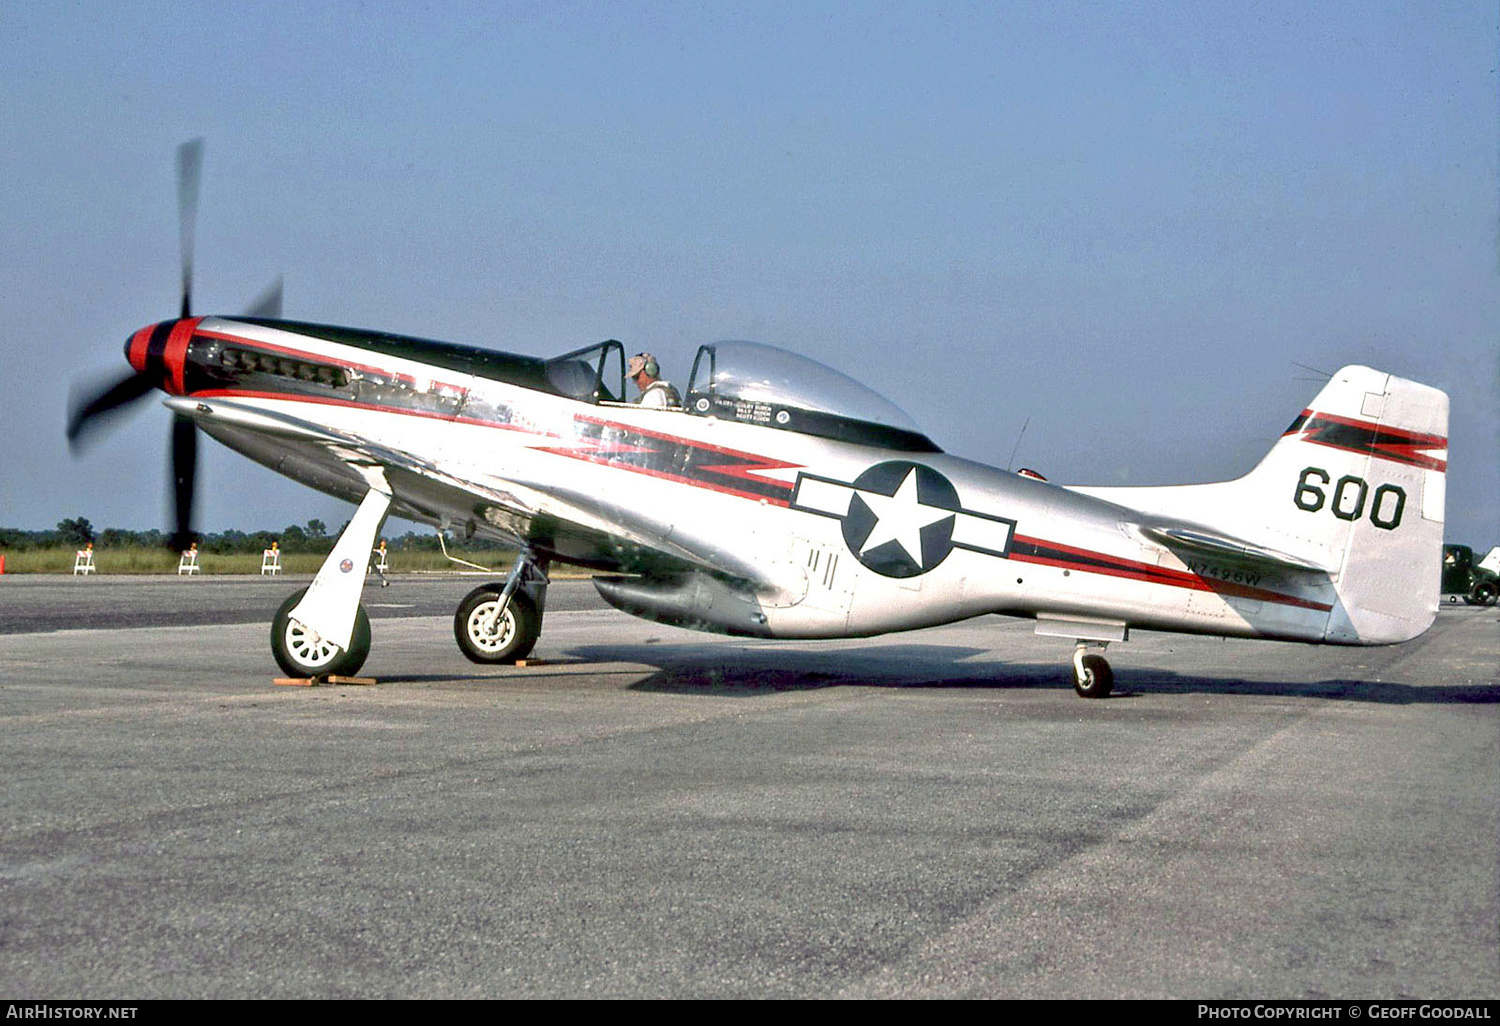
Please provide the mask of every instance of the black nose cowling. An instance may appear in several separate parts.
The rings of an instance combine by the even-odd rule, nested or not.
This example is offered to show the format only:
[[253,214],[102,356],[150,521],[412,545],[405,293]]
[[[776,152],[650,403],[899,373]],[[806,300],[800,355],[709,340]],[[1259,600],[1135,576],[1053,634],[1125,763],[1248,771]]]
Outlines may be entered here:
[[[125,354],[133,369],[132,373],[91,396],[75,397],[67,428],[67,438],[75,451],[115,412],[134,403],[156,388],[174,395],[185,394],[184,371],[189,346],[201,318],[180,318],[147,326],[131,335],[125,345]],[[192,539],[191,522],[197,453],[196,427],[190,419],[177,415],[173,423],[171,456],[176,527],[169,544],[174,548],[184,548]]]

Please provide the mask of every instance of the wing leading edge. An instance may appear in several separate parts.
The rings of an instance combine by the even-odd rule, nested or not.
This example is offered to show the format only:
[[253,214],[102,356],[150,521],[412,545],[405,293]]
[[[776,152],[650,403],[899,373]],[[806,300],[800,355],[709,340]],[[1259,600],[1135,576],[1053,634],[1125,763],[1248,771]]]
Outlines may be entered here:
[[666,574],[700,570],[745,577],[747,567],[729,566],[671,541],[654,524],[634,519],[601,498],[540,483],[512,479],[483,481],[457,475],[409,452],[395,449],[353,432],[318,424],[291,414],[228,399],[201,400],[177,397],[163,403],[175,412],[194,419],[208,433],[233,448],[312,487],[356,503],[363,497],[368,470],[377,467],[386,473],[394,498],[391,514],[441,527],[463,526],[502,540],[523,545],[564,561],[606,570]]

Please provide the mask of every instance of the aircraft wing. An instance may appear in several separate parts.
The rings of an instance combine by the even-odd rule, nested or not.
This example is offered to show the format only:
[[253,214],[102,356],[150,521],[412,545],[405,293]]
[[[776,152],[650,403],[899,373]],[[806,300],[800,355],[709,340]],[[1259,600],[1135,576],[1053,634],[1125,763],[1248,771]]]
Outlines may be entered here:
[[732,566],[674,543],[656,526],[594,495],[566,493],[544,482],[476,480],[453,473],[432,462],[348,431],[317,424],[294,415],[224,398],[201,399],[174,397],[164,402],[172,411],[194,419],[208,434],[252,434],[270,443],[262,461],[286,473],[282,461],[300,461],[304,468],[298,479],[318,478],[322,490],[358,503],[367,487],[363,470],[382,468],[393,492],[392,514],[440,526],[471,523],[485,534],[528,544],[579,565],[646,573],[669,573],[698,568],[754,578],[753,567]]
[[[287,452],[322,452],[351,470],[349,480],[358,491],[363,478],[357,468],[378,466],[396,474],[414,474],[437,483],[504,504],[514,498],[490,489],[481,489],[474,484],[446,473],[435,465],[355,434],[311,422],[287,413],[269,411],[234,400],[217,398],[207,401],[188,398],[168,398],[163,404],[177,413],[192,418],[211,434],[224,431],[247,432],[283,443]],[[418,519],[432,519],[435,512],[417,504]]]

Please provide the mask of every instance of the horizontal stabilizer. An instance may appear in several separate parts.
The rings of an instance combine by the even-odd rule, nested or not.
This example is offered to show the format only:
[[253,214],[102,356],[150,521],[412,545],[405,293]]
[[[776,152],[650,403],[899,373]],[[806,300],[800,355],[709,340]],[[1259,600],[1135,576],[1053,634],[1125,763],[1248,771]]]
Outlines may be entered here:
[[1235,561],[1271,565],[1281,569],[1319,573],[1332,573],[1335,568],[1322,566],[1312,561],[1199,527],[1189,527],[1143,525],[1141,529],[1144,534],[1172,548],[1184,548],[1203,554]]

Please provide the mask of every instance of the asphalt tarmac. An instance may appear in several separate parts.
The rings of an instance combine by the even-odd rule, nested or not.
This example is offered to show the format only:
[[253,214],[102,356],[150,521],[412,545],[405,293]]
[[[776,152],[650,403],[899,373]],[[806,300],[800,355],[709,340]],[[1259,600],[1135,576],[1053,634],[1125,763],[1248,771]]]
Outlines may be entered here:
[[400,577],[366,592],[374,638],[367,687],[277,688],[266,621],[298,580],[0,577],[0,998],[432,997],[837,997],[1500,998],[1500,611],[1448,606],[1421,640],[1388,649],[1335,649],[1139,633],[1109,651],[1118,690],[1108,701],[1078,700],[1067,683],[1068,644],[1001,617],[871,640],[807,643],[743,641],[664,628],[605,609],[584,581],[554,584],[536,667],[485,669],[464,661],[452,640],[451,611],[477,579]]

